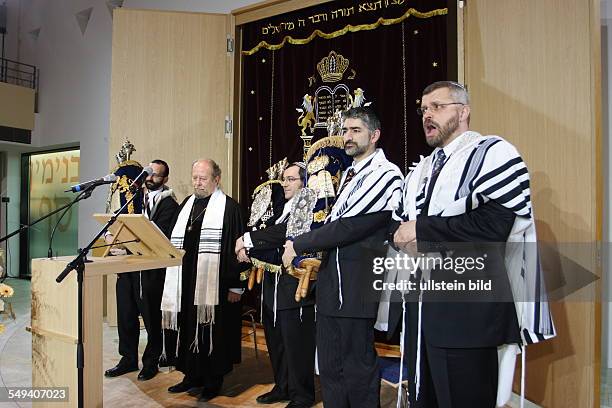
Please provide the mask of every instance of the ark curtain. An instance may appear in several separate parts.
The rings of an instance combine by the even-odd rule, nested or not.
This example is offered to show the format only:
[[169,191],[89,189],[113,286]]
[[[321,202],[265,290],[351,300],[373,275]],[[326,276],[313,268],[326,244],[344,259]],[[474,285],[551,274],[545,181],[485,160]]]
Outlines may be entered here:
[[[241,204],[246,207],[250,206],[252,193],[255,187],[266,180],[265,170],[285,156],[291,161],[302,160],[304,151],[298,119],[305,94],[312,96],[322,86],[334,87],[343,83],[352,95],[358,87],[362,89],[366,100],[379,115],[382,125],[382,135],[380,144],[389,158],[405,172],[408,166],[422,154],[428,154],[430,150],[425,143],[420,118],[416,113],[424,86],[437,80],[456,79],[456,44],[454,14],[446,5],[456,3],[445,0],[381,0],[373,2],[340,0],[254,22],[242,26],[243,80],[242,85]],[[340,79],[334,82],[325,82],[316,65],[333,51],[349,61]],[[327,130],[322,126],[313,131],[313,142],[327,135]]]

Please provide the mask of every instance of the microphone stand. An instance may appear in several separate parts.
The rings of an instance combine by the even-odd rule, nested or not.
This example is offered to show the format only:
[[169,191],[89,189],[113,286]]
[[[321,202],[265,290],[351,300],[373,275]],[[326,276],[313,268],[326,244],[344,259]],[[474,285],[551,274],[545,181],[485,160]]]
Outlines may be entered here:
[[117,219],[118,217],[139,194],[141,190],[139,189],[119,210],[114,213],[108,221],[90,242],[87,246],[79,250],[78,254],[73,260],[69,262],[65,268],[56,278],[56,283],[61,283],[69,273],[74,269],[77,273],[78,306],[77,313],[78,325],[77,348],[78,391],[78,407],[81,408],[84,406],[84,357],[83,334],[83,279],[86,262],[92,262],[87,260],[86,256],[89,251],[94,245],[98,238],[100,238]]
[[64,211],[59,218],[52,231],[49,244],[48,251],[48,257],[49,259],[53,258],[52,249],[52,243],[56,230],[58,227],[60,222],[63,217],[73,205],[79,201],[86,199],[90,197],[93,191],[96,186],[95,185],[91,185],[84,190],[71,202],[67,205]]
[[5,236],[0,238],[0,243],[20,233],[55,214],[68,208],[77,202],[87,198],[92,194],[93,188],[90,190],[88,188],[81,193],[76,199],[71,202],[58,208],[55,210],[43,216],[28,224],[23,224],[20,228]]

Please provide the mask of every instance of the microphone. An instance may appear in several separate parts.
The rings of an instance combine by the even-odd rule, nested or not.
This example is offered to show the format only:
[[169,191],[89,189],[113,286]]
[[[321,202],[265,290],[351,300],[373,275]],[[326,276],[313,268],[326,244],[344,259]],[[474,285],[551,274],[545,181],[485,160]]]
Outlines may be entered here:
[[143,170],[134,180],[132,184],[131,184],[129,188],[130,192],[134,193],[139,189],[140,189],[145,179],[154,172],[152,167],[148,166],[143,169]]
[[93,187],[100,185],[113,183],[117,179],[116,175],[111,173],[101,178],[89,181],[75,185],[64,191],[66,192],[79,192],[88,188]]

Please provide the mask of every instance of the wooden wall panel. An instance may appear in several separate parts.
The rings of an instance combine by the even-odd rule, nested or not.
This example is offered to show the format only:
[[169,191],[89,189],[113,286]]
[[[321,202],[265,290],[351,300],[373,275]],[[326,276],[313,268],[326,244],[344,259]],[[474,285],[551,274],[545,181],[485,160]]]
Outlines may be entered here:
[[109,152],[110,168],[115,165],[113,157],[127,136],[138,149],[132,158],[146,165],[151,159],[160,158],[166,160],[171,168],[169,184],[177,193],[180,200],[192,192],[191,181],[191,162],[199,158],[213,158],[222,169],[222,184],[226,193],[232,195],[232,150],[233,138],[225,136],[224,118],[232,115],[232,102],[233,54],[226,52],[226,36],[234,30],[230,16],[196,13],[169,12],[148,10],[115,9],[113,23],[113,44]]
[[[565,256],[593,273],[600,274],[596,251],[573,250],[566,244],[575,242],[594,243],[601,239],[601,166],[599,153],[601,141],[600,110],[599,1],[591,0],[543,0],[537,1],[521,0],[511,1],[471,0],[466,3],[464,19],[465,57],[465,79],[472,97],[472,128],[484,134],[499,134],[517,146],[529,166],[532,178],[532,194],[540,239],[552,244]],[[581,302],[569,300],[552,305],[559,336],[552,341],[529,347],[527,351],[527,398],[543,407],[599,407],[600,329],[601,311],[597,301],[601,287],[596,283],[579,291]]]

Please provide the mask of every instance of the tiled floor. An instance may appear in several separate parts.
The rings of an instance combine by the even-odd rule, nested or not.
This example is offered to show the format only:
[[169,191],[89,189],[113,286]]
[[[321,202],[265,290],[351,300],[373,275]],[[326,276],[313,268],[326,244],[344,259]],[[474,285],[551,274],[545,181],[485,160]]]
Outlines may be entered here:
[[[207,403],[198,403],[196,398],[183,394],[168,394],[167,387],[182,380],[182,374],[176,371],[171,372],[163,371],[152,380],[144,382],[137,381],[137,372],[111,379],[104,378],[104,404],[108,407],[219,407],[262,407],[255,402],[255,397],[271,389],[273,379],[269,361],[266,351],[260,349],[259,358],[256,359],[252,343],[243,342],[243,360],[225,380],[221,395]],[[4,319],[5,331],[0,336],[0,387],[31,386],[31,334],[24,329],[30,324],[30,281],[11,279],[6,282],[15,289],[15,295],[11,300],[16,316],[16,321]],[[116,329],[105,324],[103,333],[104,339],[104,351],[103,360],[104,368],[109,368],[115,365],[119,360],[117,349],[118,338]],[[384,383],[381,392],[381,407],[386,408],[395,407],[396,389]],[[30,403],[14,403],[0,402],[0,407],[31,407]],[[287,403],[269,405],[270,408],[283,408]],[[144,329],[141,333],[141,347],[144,348]],[[318,402],[317,407],[322,407],[322,403]]]

